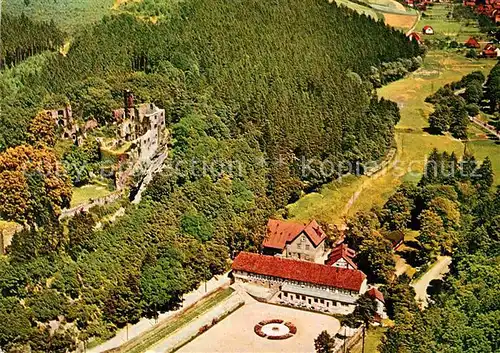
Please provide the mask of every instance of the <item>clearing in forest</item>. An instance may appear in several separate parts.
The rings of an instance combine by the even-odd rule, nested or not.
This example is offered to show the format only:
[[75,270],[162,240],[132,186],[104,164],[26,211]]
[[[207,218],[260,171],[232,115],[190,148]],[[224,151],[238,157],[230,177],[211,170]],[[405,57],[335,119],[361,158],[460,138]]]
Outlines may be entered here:
[[15,15],[20,15],[23,13],[33,20],[46,21],[53,21],[62,29],[69,32],[73,32],[78,29],[98,21],[104,16],[111,13],[111,9],[113,5],[113,0],[14,0],[1,1],[2,11],[8,14]]

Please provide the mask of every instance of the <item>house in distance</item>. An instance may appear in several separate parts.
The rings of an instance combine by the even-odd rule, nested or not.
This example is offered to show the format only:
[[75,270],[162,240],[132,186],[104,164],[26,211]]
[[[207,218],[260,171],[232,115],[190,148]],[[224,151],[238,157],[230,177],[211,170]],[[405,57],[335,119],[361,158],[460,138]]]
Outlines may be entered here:
[[432,35],[434,34],[434,30],[431,26],[427,25],[423,27],[422,32],[425,35]]
[[493,44],[489,43],[483,48],[482,52],[482,56],[486,58],[496,58],[500,57],[500,49],[494,46]]
[[420,45],[421,41],[421,37],[418,33],[414,32],[412,32],[407,36],[410,41],[414,40],[418,42]]
[[480,48],[480,44],[479,43],[475,38],[471,37],[465,42],[465,46],[468,48],[476,49]]

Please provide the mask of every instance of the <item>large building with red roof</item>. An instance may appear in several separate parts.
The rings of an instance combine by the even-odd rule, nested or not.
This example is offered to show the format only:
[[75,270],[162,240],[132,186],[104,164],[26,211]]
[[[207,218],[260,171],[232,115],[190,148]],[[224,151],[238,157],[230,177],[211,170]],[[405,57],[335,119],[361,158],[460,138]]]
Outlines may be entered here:
[[367,282],[365,274],[359,270],[325,265],[304,261],[274,256],[269,256],[245,252],[241,252],[235,259],[232,266],[233,274],[236,283],[257,285],[269,290],[272,296],[271,301],[281,304],[290,305],[326,312],[345,314],[354,311],[356,299],[367,291]]
[[314,220],[306,224],[281,220],[269,219],[267,226],[266,236],[262,245],[264,254],[271,255],[280,255],[284,257],[315,262],[323,262],[323,257],[325,253],[325,248],[324,243],[326,235],[317,222]]

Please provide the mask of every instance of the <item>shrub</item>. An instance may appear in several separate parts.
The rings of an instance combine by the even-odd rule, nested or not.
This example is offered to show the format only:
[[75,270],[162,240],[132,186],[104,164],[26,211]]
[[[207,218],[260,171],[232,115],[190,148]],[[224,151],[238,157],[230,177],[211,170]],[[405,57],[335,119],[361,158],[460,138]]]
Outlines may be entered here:
[[476,59],[478,58],[478,54],[477,54],[476,50],[472,49],[469,49],[466,53],[465,55],[467,59],[468,58]]
[[286,326],[289,328],[290,332],[290,334],[295,334],[297,333],[297,329],[295,325],[294,324],[290,322],[286,322],[285,325]]
[[255,325],[254,330],[254,331],[258,336],[262,337],[266,337],[267,336],[263,331],[262,333],[262,328],[261,324],[257,324],[259,325]]
[[207,331],[210,327],[209,325],[202,325],[204,326],[200,327],[199,332],[199,334],[201,334]]
[[477,116],[479,114],[480,110],[480,109],[478,105],[473,103],[474,104],[468,104],[466,107],[467,112],[469,116]]

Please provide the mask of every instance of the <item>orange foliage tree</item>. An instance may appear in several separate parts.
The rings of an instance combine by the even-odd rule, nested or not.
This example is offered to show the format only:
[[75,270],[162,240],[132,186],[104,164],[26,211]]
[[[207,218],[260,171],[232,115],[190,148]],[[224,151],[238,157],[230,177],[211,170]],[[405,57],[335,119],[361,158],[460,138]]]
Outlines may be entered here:
[[14,221],[24,224],[41,226],[49,220],[58,217],[61,213],[62,208],[69,206],[72,191],[70,180],[66,172],[58,161],[52,150],[43,146],[35,147],[27,145],[22,145],[7,150],[0,154],[0,216],[5,219]]
[[56,124],[51,115],[47,111],[42,111],[35,116],[31,122],[29,129],[30,140],[31,140],[33,144],[43,144],[50,147],[54,146],[56,142]]

